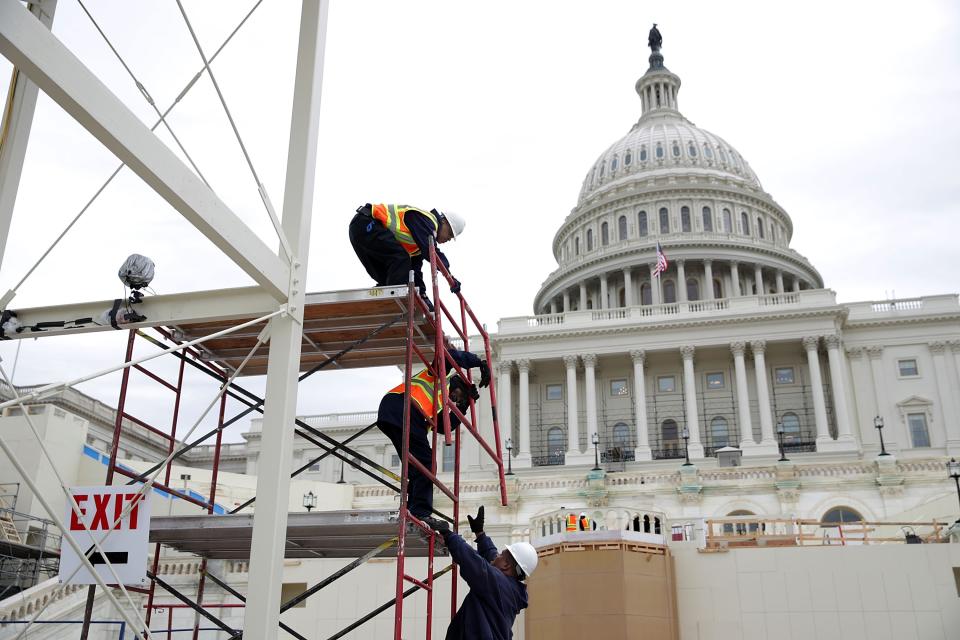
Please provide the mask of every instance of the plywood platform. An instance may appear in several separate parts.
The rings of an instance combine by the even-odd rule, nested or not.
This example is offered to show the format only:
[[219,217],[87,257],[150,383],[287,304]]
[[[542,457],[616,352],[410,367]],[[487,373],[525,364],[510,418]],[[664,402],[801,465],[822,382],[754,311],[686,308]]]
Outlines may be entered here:
[[[398,512],[384,510],[356,511],[296,512],[288,515],[285,558],[356,558],[373,549],[398,533]],[[161,543],[179,550],[211,559],[249,559],[254,514],[222,515],[209,515],[152,517],[151,522],[150,541]],[[408,530],[405,547],[407,557],[427,557],[427,542],[420,532]],[[396,545],[382,552],[379,557],[396,557]],[[446,550],[442,545],[437,545],[437,555],[443,555]]]
[[[307,294],[304,312],[304,327],[300,371],[307,371],[333,355],[368,336],[379,327],[406,312],[408,287],[402,286],[337,291]],[[406,321],[401,318],[330,365],[330,369],[402,365],[405,359]],[[204,342],[201,351],[207,360],[231,371],[235,370],[254,346],[264,324],[258,324],[241,331]],[[190,341],[242,323],[242,318],[221,321],[186,324],[171,327],[179,338]],[[416,343],[430,358],[433,354],[434,331],[421,313],[416,312],[414,336]],[[270,343],[262,346],[244,368],[240,375],[265,375]]]

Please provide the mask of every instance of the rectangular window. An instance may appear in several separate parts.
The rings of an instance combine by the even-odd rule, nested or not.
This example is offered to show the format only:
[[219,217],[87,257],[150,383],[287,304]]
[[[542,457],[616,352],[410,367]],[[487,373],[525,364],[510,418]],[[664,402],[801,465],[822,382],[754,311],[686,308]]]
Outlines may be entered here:
[[917,377],[919,374],[918,367],[916,359],[900,359],[897,364],[899,377]]
[[795,373],[793,367],[779,367],[775,369],[775,380],[776,384],[795,384]]
[[676,392],[676,381],[675,376],[660,376],[657,378],[658,384],[658,391],[664,393]]
[[400,460],[399,455],[395,454],[391,454],[391,460],[390,464],[391,468],[395,468],[400,467]]
[[546,384],[546,400],[563,400],[563,388],[561,384]]
[[316,464],[312,464],[308,469],[308,471],[312,472],[316,472],[320,471],[320,465],[321,464],[317,463]]
[[713,373],[706,373],[706,385],[708,389],[722,389],[724,386],[724,374],[721,372],[717,372]]
[[617,379],[610,381],[610,390],[611,396],[624,396],[628,395],[627,379]]
[[911,437],[912,446],[915,448],[930,447],[929,433],[927,426],[927,417],[925,413],[916,413],[914,414],[908,414],[907,418]]
[[442,471],[447,472],[451,472],[454,470],[455,462],[455,445],[449,445],[449,446],[443,445]]

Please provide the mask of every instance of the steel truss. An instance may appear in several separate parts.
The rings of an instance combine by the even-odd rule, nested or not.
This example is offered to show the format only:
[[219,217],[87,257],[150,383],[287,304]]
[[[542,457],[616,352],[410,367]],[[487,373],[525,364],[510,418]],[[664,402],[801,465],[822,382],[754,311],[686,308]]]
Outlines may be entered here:
[[[450,354],[451,343],[443,334],[447,324],[466,350],[470,349],[470,334],[479,335],[487,362],[491,361],[489,337],[462,294],[456,294],[456,304],[449,308],[440,297],[440,281],[454,282],[431,246],[430,265],[435,310],[429,310],[410,279],[405,295],[393,298],[400,311],[300,374],[299,381],[358,353],[390,332],[402,328],[405,403],[400,475],[353,450],[349,443],[375,426],[374,422],[341,442],[299,419],[294,419],[293,432],[324,452],[292,472],[293,479],[321,460],[333,456],[400,494],[400,507],[392,518],[392,532],[363,552],[345,551],[356,556],[351,562],[279,607],[282,614],[378,555],[396,555],[396,589],[394,597],[330,637],[340,638],[393,606],[394,610],[394,639],[401,639],[404,599],[419,590],[426,590],[426,638],[432,638],[433,582],[444,574],[451,573],[451,616],[457,608],[456,566],[452,564],[435,571],[434,560],[440,553],[434,532],[407,510],[406,486],[412,464],[452,501],[452,515],[434,511],[435,516],[456,524],[459,520],[461,432],[468,431],[497,465],[502,505],[507,503],[494,381],[489,386],[495,445],[488,443],[479,433],[475,403],[471,399],[465,416],[436,385],[434,402],[445,406],[437,418],[428,418],[432,431],[433,460],[427,469],[409,453],[411,399],[409,383],[419,364],[443,381],[452,370],[468,381],[471,373],[460,368]],[[266,401],[229,378],[224,353],[207,343],[200,347],[190,347],[170,352],[179,361],[174,380],[168,380],[139,364],[124,369],[107,471],[107,484],[122,476],[128,484],[144,484],[156,472],[162,470],[163,482],[155,481],[153,487],[199,507],[207,515],[214,514],[223,431],[249,414],[263,414]],[[189,527],[195,516],[157,518],[164,523],[150,535],[155,545],[146,605],[146,621],[149,626],[157,608],[167,608],[167,629],[151,628],[151,634],[173,633],[172,608],[191,608],[231,637],[241,637],[244,633],[222,621],[211,609],[228,609],[245,606],[246,597],[207,570],[206,563],[210,557],[229,557],[223,549],[203,549],[203,541],[191,540]],[[191,442],[180,442],[175,437],[187,366],[227,386],[221,398],[217,426]],[[161,429],[136,416],[130,406],[129,387],[133,369],[171,393],[173,407],[169,430]],[[211,488],[205,499],[170,486],[172,467],[187,452],[213,438],[214,449]],[[120,442],[131,428],[161,436],[168,444],[166,459],[139,474],[117,462]],[[202,556],[195,601],[157,576],[161,549],[165,545]],[[139,329],[130,330],[124,359],[130,363],[138,339],[160,350],[183,342],[184,327],[154,328],[155,335]],[[437,444],[440,437],[455,448],[453,482],[451,487],[438,478]],[[229,604],[203,602],[207,579],[238,600]],[[408,574],[405,560],[410,554],[426,556],[428,569],[423,579]],[[179,601],[171,605],[156,602],[158,586]],[[227,397],[245,407],[235,415],[226,417]],[[255,502],[256,496],[229,511],[225,517],[241,512]],[[281,621],[279,627],[295,638],[307,638]],[[462,422],[463,429],[450,429],[450,411]],[[287,535],[302,524],[299,518],[308,514],[297,514],[298,522],[291,522]],[[304,547],[300,532],[290,546]],[[199,616],[192,631],[195,639],[201,629]],[[372,363],[381,364],[376,355],[370,356]],[[170,532],[179,525],[183,527],[175,535]],[[304,337],[308,340],[309,326],[304,327]],[[314,522],[323,514],[313,513]]]

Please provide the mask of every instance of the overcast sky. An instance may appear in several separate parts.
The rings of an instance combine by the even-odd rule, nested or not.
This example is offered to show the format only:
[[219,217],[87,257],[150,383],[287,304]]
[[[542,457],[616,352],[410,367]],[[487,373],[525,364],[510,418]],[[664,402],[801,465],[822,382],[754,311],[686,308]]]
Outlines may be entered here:
[[[626,133],[641,113],[634,83],[647,67],[646,35],[652,22],[660,23],[666,67],[681,77],[680,110],[694,123],[725,138],[749,161],[765,188],[794,220],[792,247],[809,258],[842,302],[958,292],[957,258],[960,128],[960,9],[954,0],[918,0],[912,3],[811,1],[796,5],[769,2],[503,1],[482,2],[334,0],[330,9],[308,291],[369,286],[370,281],[350,248],[345,228],[356,206],[365,202],[387,201],[458,210],[468,219],[467,232],[446,251],[465,294],[491,330],[502,317],[529,314],[539,285],[556,266],[550,248],[554,232],[575,204],[583,177],[603,150]],[[153,287],[159,294],[247,285],[251,281],[132,173],[124,171],[20,290],[12,308],[111,298],[122,292],[115,270],[132,251],[150,256],[158,264]],[[212,66],[258,173],[280,212],[299,16],[297,2],[266,0]],[[117,159],[56,105],[41,94],[0,280],[2,291],[13,286],[117,165]],[[202,64],[175,3],[89,0],[87,7],[159,106],[165,109]],[[172,113],[168,121],[215,191],[272,247],[276,242],[256,188],[208,77],[203,78]],[[124,332],[24,341],[15,372],[18,385],[61,380],[122,360]],[[149,125],[156,117],[75,0],[60,0],[54,33]],[[381,394],[398,379],[396,369],[319,374],[300,389],[300,412],[374,410]],[[186,10],[208,56],[255,2],[186,2]],[[168,400],[156,386],[138,385],[136,411],[159,421],[168,413]],[[109,376],[80,388],[115,405],[119,377]],[[197,382],[187,403],[187,416],[197,415],[214,388]],[[18,345],[5,341],[0,350],[10,374]],[[0,57],[0,77],[9,77],[10,64]]]

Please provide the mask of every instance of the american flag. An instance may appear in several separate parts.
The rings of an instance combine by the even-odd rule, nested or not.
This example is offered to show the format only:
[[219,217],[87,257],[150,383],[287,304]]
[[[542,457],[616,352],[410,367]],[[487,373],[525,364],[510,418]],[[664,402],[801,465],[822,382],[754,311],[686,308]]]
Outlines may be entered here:
[[656,266],[654,272],[655,276],[659,277],[661,273],[666,271],[669,264],[660,244],[658,240],[656,251]]

